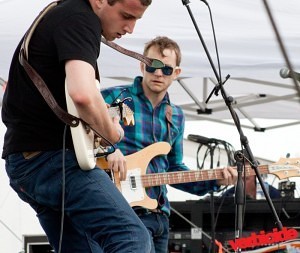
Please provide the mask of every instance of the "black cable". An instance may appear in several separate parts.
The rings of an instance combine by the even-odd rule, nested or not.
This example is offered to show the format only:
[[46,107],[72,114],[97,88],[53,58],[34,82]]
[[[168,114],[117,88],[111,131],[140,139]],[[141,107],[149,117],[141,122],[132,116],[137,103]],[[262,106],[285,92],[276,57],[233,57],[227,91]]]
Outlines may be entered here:
[[[218,158],[216,166],[218,167],[220,166],[221,146],[222,145],[225,152],[227,156],[227,165],[230,166],[235,166],[234,154],[235,150],[233,146],[229,143],[225,141],[215,139],[213,139],[212,138],[213,142],[205,144],[201,143],[198,147],[196,155],[197,169],[203,169],[205,160],[206,160],[209,154],[210,154],[211,158],[211,162],[210,167],[213,168],[214,166],[214,162],[213,160],[215,149],[217,149],[219,153],[218,154]],[[204,155],[202,159],[202,163],[200,166],[199,155],[201,150],[204,145],[206,148]]]
[[217,146],[218,150],[218,157],[216,166],[219,167],[220,167],[221,157],[221,150],[219,145]]
[[[212,228],[214,228],[215,220],[215,211],[214,194],[212,190],[210,193],[210,204],[211,220],[211,224]],[[209,247],[209,251],[207,252],[211,252],[214,253],[215,251],[215,229],[213,229],[211,233],[211,242]]]
[[102,148],[100,149],[104,152],[101,153],[98,153],[94,156],[97,157],[101,157],[106,156],[110,154],[115,152],[116,148],[114,144],[105,137],[98,132],[92,127],[89,125],[87,126],[93,131],[95,135],[104,140],[108,147],[109,146],[111,147],[109,148],[105,148],[100,146],[97,148]]
[[[62,159],[62,199],[61,206],[62,204],[61,211],[61,229],[60,233],[59,246],[58,253],[62,252],[61,251],[63,234],[64,224],[64,216],[65,196],[65,160],[66,140],[66,133],[68,125],[66,124],[64,128],[63,139]],[[106,156],[114,152],[115,152],[116,148],[113,143],[109,141],[106,137],[103,136],[90,126],[89,126],[92,131],[99,137],[103,139],[108,145],[112,148],[106,151],[105,151],[100,155],[96,155],[96,157],[105,156]]]
[[64,130],[63,137],[63,141],[62,158],[62,190],[61,215],[61,228],[60,233],[59,246],[58,253],[62,252],[61,251],[63,234],[64,226],[64,216],[65,198],[65,159],[66,141],[66,133],[68,125],[65,125]]
[[199,159],[199,155],[201,148],[205,145],[202,144],[201,144],[198,146],[196,158],[197,165],[197,169],[199,170],[203,169],[204,165],[204,162],[208,154],[208,150],[209,150],[208,146],[206,144],[205,146],[207,147],[206,151],[205,152],[203,160],[202,158],[202,163],[200,167]]
[[199,153],[203,145],[204,144],[199,144],[196,154],[196,161],[197,169],[200,169],[198,170],[202,169],[203,165],[203,162],[201,166],[200,167],[199,158]]
[[[224,203],[226,195],[222,195],[220,204],[219,205],[215,218],[215,222],[213,227],[213,231],[215,231],[217,224],[221,209]],[[229,187],[227,185],[223,190],[225,190]]]
[[121,90],[118,96],[116,96],[116,97],[111,104],[117,103],[116,102],[117,100],[122,94],[124,92],[128,89],[126,88],[125,88]]
[[208,3],[204,0],[199,0],[203,2],[207,5],[209,11],[211,24],[212,28],[213,35],[215,47],[216,53],[217,62],[219,74],[220,80],[220,82],[222,78],[221,77],[221,73],[220,60],[218,51],[218,47],[217,44],[215,31],[214,24],[213,20],[212,15],[211,9]]
[[[200,169],[202,169],[204,162],[210,152],[210,156],[214,156],[214,152],[216,148],[217,148],[219,152],[218,155],[218,159],[217,163],[220,164],[221,145],[223,146],[227,156],[227,163],[230,167],[235,165],[234,155],[235,151],[232,145],[229,143],[225,141],[219,140],[218,141],[214,140],[216,142],[206,144],[207,148],[207,149],[204,156],[202,165]],[[210,205],[211,211],[211,220],[212,228],[211,237],[212,235],[209,251],[210,252],[214,253],[215,249],[214,241],[215,239],[215,233],[217,224],[221,209],[224,203],[225,197],[225,195],[223,195],[222,199],[215,216],[215,213],[213,193],[211,193],[211,207]],[[203,144],[200,144],[198,149],[197,158],[197,164],[199,164],[199,151]],[[225,188],[220,190],[222,191],[226,190],[228,187],[226,186]],[[211,163],[212,163],[213,163],[213,159],[211,159]],[[211,168],[213,165],[211,164]]]

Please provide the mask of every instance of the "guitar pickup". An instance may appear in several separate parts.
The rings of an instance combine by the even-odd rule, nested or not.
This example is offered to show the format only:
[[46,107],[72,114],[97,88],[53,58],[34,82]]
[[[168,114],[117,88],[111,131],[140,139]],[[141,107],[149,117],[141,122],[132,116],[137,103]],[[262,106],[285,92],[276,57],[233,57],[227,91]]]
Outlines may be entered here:
[[132,190],[138,189],[137,188],[137,184],[136,183],[135,176],[130,176],[129,180],[130,178],[130,186]]

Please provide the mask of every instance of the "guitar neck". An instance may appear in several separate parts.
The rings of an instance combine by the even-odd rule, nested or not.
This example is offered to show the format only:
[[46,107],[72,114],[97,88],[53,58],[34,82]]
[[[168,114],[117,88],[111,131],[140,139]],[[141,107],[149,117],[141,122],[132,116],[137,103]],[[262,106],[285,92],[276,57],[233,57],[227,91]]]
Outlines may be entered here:
[[[216,169],[196,170],[186,171],[172,172],[160,173],[146,174],[141,176],[142,183],[145,188],[150,187],[163,185],[168,184],[174,184],[194,182],[213,180],[224,179],[223,173],[223,169],[220,168]],[[258,167],[260,174],[266,174],[270,173],[268,165],[260,165]],[[255,175],[255,171],[249,166],[246,166],[245,170],[246,176]]]
[[[134,175],[136,172],[132,172],[132,177],[129,175],[132,186],[134,188],[137,180],[144,188],[155,186],[170,184],[170,185],[175,184],[202,181],[224,179],[223,172],[223,168],[200,170],[194,170],[171,172],[146,174],[147,167],[151,159],[158,155],[167,154],[170,150],[170,145],[165,142],[156,142],[137,152],[126,156],[127,170],[132,171],[139,170],[138,177]],[[292,177],[300,177],[300,158],[282,158],[276,163],[265,165],[260,165],[257,167],[259,174],[273,174],[280,180]],[[96,164],[102,169],[108,169],[109,167],[108,162],[103,158],[98,158]],[[251,166],[247,165],[244,170],[245,177],[256,175],[255,171]],[[118,178],[118,172],[115,172],[115,182],[118,187],[121,188],[121,184]]]

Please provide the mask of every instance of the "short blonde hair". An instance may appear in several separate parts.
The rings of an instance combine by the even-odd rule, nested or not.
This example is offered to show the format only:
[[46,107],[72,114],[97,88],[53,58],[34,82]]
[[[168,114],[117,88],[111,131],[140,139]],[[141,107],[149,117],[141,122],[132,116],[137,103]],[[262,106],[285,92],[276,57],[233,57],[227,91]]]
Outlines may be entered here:
[[181,60],[181,51],[179,45],[173,40],[165,36],[158,36],[156,37],[145,44],[144,51],[143,53],[146,57],[148,53],[150,48],[154,46],[157,46],[162,56],[164,56],[163,51],[166,49],[174,50],[176,55],[176,66],[180,66]]

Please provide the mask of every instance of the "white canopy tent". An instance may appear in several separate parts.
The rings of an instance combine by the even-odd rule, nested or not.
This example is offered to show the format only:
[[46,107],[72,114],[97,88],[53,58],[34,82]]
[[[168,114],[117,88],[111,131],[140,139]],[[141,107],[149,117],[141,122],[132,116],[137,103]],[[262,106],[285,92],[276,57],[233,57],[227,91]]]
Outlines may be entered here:
[[[208,2],[212,11],[223,79],[229,74],[231,76],[224,86],[227,94],[233,97],[233,106],[241,119],[255,156],[275,160],[289,152],[293,156],[300,156],[299,139],[300,108],[299,97],[291,79],[282,79],[278,73],[286,64],[262,0],[215,0]],[[239,144],[239,136],[232,124],[231,116],[221,96],[212,96],[208,104],[204,103],[216,83],[214,74],[186,8],[180,0],[153,0],[153,3],[146,12],[142,20],[138,21],[134,33],[114,42],[128,49],[141,53],[145,42],[158,35],[165,35],[177,41],[182,49],[182,78],[174,82],[170,90],[171,101],[183,107],[187,120],[185,135],[194,134],[226,140],[238,148]],[[41,233],[41,230],[31,210],[19,200],[8,186],[7,178],[4,171],[4,164],[2,159],[0,165],[1,170],[0,177],[0,245],[3,252],[19,252],[22,246],[18,239],[24,234]],[[0,0],[0,77],[7,80],[10,61],[14,50],[20,39],[37,14],[50,0]],[[270,0],[270,7],[294,70],[300,70],[300,34],[299,26],[300,1]],[[140,74],[138,61],[117,52],[102,44],[99,65],[102,87],[129,83],[133,77]],[[202,1],[192,0],[189,5],[216,68],[217,61],[208,9]],[[192,164],[195,154],[185,152],[186,162]],[[1,139],[3,139],[4,128],[1,124]],[[180,200],[176,194],[176,199],[171,195],[171,199]],[[211,113],[197,113],[202,111]],[[188,197],[184,194],[183,199]]]
[[[232,77],[224,85],[227,94],[234,98],[234,106],[240,109],[239,117],[251,118],[294,119],[298,122],[299,118],[294,112],[299,110],[299,98],[291,79],[282,79],[279,75],[279,70],[286,65],[272,26],[262,1],[217,0],[209,2],[213,18],[220,60],[221,76],[223,80],[228,74]],[[196,110],[203,111],[210,111],[204,109],[212,109],[212,114],[208,116],[209,120],[230,118],[222,98],[213,96],[207,106],[204,102],[216,82],[215,76],[185,5],[179,0],[153,0],[153,3],[146,12],[142,20],[138,21],[134,33],[115,42],[126,48],[141,53],[145,42],[158,35],[166,35],[178,42],[182,50],[182,76],[179,82],[175,82],[170,91],[173,101],[183,106],[187,113],[188,119],[206,119],[205,114],[197,115]],[[8,75],[8,69],[12,54],[19,40],[37,14],[50,0],[35,1],[5,0],[0,0],[0,30],[1,46],[0,77],[6,79]],[[298,28],[300,4],[298,0],[292,0],[288,2],[281,0],[271,0],[269,5],[293,67],[296,71],[300,66],[300,45],[299,41],[300,33]],[[99,66],[103,86],[125,83],[139,73],[138,61],[122,54],[102,44]],[[195,0],[188,4],[198,25],[199,30],[216,68],[218,68],[208,8],[203,2]],[[252,122],[255,128],[265,127]],[[107,81],[106,78],[115,78]]]

